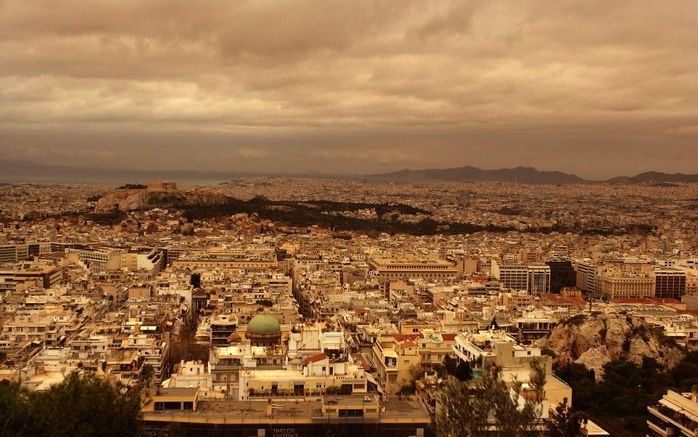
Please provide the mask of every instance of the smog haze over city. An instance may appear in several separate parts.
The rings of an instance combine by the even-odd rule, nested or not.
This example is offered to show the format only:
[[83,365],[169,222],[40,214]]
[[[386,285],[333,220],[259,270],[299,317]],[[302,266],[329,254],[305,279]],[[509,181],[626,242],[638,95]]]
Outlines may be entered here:
[[238,436],[243,437],[386,436],[698,436],[698,1],[538,1],[32,0],[0,0],[0,432],[2,436]]
[[698,6],[694,2],[576,1],[475,2],[253,1],[5,1],[0,4],[0,115],[0,145],[4,158],[65,166],[298,173],[365,174],[399,170],[469,165],[488,169],[526,166],[572,173],[591,180],[631,175],[645,171],[692,172],[697,171],[698,89],[695,84]]

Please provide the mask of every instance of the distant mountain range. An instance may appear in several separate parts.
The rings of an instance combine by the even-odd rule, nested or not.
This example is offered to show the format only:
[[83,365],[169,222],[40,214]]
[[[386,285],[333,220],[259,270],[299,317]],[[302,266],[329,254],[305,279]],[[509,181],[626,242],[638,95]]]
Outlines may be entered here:
[[589,181],[575,175],[556,171],[541,171],[531,167],[522,167],[488,170],[469,166],[454,168],[414,170],[407,169],[389,173],[355,177],[325,174],[242,172],[171,170],[111,169],[88,167],[67,167],[41,164],[30,161],[8,160],[0,160],[0,182],[100,184],[109,185],[128,183],[143,183],[151,180],[174,179],[184,185],[200,184],[202,185],[213,184],[247,176],[268,176],[358,179],[373,182],[415,183],[433,181],[474,182],[504,182],[534,184],[569,184],[592,183],[631,184],[653,184],[698,183],[698,174],[670,174],[650,171],[629,177],[617,177],[604,181]]
[[556,171],[541,171],[531,167],[522,167],[487,170],[469,166],[455,168],[414,170],[407,169],[394,172],[367,176],[364,180],[375,181],[405,183],[432,181],[473,182],[503,182],[533,184],[567,184],[590,183],[635,184],[662,183],[679,183],[698,182],[698,174],[670,174],[658,172],[646,172],[630,177],[618,177],[603,181],[589,181],[575,175]]
[[403,182],[416,182],[433,180],[466,182],[485,181],[508,182],[532,184],[562,184],[585,183],[584,179],[574,175],[556,171],[540,171],[530,167],[519,167],[507,169],[486,170],[468,166],[456,168],[415,170],[403,170],[385,174],[368,176],[367,180],[380,181]]
[[618,177],[610,179],[606,182],[618,184],[626,184],[657,183],[694,183],[698,182],[698,174],[692,174],[674,173],[672,174],[650,171],[630,177]]

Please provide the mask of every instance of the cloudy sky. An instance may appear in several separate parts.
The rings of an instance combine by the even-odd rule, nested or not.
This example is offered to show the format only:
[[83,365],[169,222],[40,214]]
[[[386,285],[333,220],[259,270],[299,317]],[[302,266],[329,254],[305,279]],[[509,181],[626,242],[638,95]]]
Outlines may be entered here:
[[407,168],[427,168],[469,165],[495,169],[520,165],[571,172],[593,179],[649,170],[698,172],[698,1],[692,1],[442,1],[318,1],[66,0],[0,0],[0,159],[23,159],[59,165],[169,169],[319,172],[364,174]]

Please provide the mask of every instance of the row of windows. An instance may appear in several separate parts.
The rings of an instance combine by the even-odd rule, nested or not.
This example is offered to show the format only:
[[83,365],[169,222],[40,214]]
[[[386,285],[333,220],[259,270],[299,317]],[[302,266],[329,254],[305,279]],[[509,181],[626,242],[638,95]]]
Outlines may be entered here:
[[445,278],[452,277],[456,274],[442,273],[413,273],[407,272],[403,273],[389,273],[381,275],[389,279],[406,278],[411,277],[434,278]]
[[378,269],[416,269],[429,270],[433,270],[437,269],[438,270],[449,269],[453,268],[452,266],[442,265],[444,266],[438,265],[391,265],[387,266],[383,266]]

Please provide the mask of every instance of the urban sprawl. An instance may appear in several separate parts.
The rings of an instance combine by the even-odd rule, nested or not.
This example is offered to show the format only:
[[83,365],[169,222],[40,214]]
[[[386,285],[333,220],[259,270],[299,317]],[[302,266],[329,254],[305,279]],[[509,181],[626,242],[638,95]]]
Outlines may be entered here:
[[[466,365],[473,379],[481,378],[493,365],[504,382],[528,390],[538,363],[544,370],[543,397],[537,410],[541,430],[559,405],[573,400],[573,387],[555,370],[572,363],[583,365],[602,380],[605,364],[620,358],[640,363],[649,356],[668,369],[698,345],[698,188],[695,184],[613,185],[609,184],[551,185],[426,182],[422,184],[363,183],[359,181],[279,178],[247,178],[209,186],[179,187],[173,180],[107,187],[15,184],[0,185],[0,379],[18,382],[31,391],[46,391],[74,372],[91,373],[140,392],[143,428],[153,436],[169,432],[175,427],[196,432],[211,426],[246,435],[309,435],[324,426],[339,425],[393,436],[431,436],[439,427],[440,391],[449,369]],[[648,435],[697,435],[698,395],[669,389],[660,400],[646,406]],[[582,425],[585,435],[609,435],[593,417]]]

